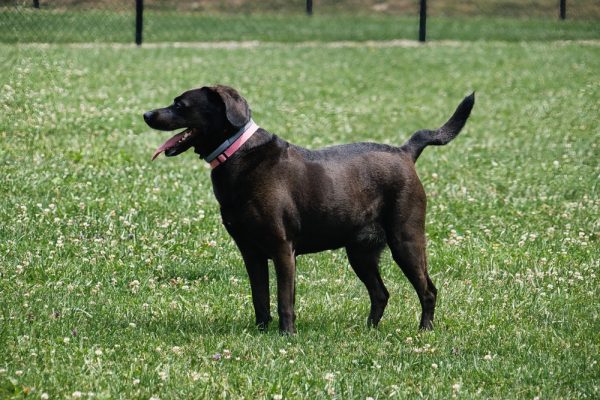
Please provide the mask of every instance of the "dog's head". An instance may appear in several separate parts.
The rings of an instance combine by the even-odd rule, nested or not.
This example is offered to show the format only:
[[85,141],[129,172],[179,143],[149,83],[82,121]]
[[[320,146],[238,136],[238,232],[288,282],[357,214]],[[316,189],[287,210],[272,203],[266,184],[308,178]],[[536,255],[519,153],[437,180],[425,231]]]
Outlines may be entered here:
[[180,154],[192,147],[202,157],[209,154],[224,141],[242,128],[251,119],[251,112],[246,101],[233,89],[226,86],[219,85],[211,87],[204,87],[187,91],[175,98],[173,104],[167,107],[146,112],[143,116],[145,121],[151,128],[168,131],[185,128],[185,130],[173,136],[160,146],[153,155],[153,159],[163,152],[170,157]]

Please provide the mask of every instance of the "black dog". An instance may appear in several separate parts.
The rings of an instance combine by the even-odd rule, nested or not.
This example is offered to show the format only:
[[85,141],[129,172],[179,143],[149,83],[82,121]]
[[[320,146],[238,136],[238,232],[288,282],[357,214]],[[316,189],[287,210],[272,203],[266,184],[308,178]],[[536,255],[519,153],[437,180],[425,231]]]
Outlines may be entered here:
[[276,272],[279,325],[280,332],[295,333],[295,260],[297,255],[345,247],[352,268],[367,288],[371,303],[368,325],[377,326],[390,297],[378,270],[380,255],[386,245],[418,294],[422,310],[420,329],[432,329],[437,291],[427,272],[425,231],[426,195],[415,170],[414,163],[427,145],[443,145],[455,138],[467,121],[474,103],[474,94],[465,98],[450,119],[439,130],[419,130],[401,147],[370,143],[359,143],[335,146],[314,151],[293,145],[257,126],[252,120],[248,103],[233,89],[222,85],[190,90],[182,94],[168,107],[146,112],[143,118],[150,127],[161,130],[187,129],[170,139],[156,150],[153,159],[163,151],[168,156],[175,156],[191,148],[213,166],[211,176],[215,195],[219,203],[223,222],[241,252],[250,280],[257,326],[265,330],[271,319],[269,297],[268,258],[273,260]]

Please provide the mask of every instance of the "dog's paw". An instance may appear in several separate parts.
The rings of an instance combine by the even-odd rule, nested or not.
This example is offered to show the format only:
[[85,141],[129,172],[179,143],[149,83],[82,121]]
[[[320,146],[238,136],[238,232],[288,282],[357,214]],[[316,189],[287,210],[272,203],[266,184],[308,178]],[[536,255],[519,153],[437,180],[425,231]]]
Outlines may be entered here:
[[268,330],[268,326],[271,321],[272,321],[272,317],[270,316],[265,320],[258,320],[256,321],[256,325],[259,331],[261,332],[265,332]]

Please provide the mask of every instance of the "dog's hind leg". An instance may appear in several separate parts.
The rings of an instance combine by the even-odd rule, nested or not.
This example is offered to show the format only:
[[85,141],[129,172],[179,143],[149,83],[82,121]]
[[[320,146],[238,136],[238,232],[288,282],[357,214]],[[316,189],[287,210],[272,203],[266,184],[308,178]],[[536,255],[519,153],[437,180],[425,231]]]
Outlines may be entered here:
[[437,294],[437,290],[428,275],[424,240],[406,237],[401,238],[390,238],[389,244],[394,260],[400,267],[409,280],[416,291],[421,305],[422,311],[420,325],[420,329],[428,330],[433,328],[433,323]]
[[432,329],[437,295],[437,291],[428,274],[426,254],[426,245],[424,225],[425,217],[425,207],[413,206],[412,209],[404,209],[404,213],[399,213],[393,218],[386,232],[389,246],[394,260],[402,270],[416,291],[421,305],[422,311],[420,325],[420,329],[427,330]]
[[370,313],[367,322],[368,327],[376,327],[378,324],[383,314],[389,298],[389,293],[384,284],[381,278],[378,265],[381,252],[381,248],[372,249],[355,246],[348,246],[346,250],[350,264],[357,275],[367,288],[371,303]]

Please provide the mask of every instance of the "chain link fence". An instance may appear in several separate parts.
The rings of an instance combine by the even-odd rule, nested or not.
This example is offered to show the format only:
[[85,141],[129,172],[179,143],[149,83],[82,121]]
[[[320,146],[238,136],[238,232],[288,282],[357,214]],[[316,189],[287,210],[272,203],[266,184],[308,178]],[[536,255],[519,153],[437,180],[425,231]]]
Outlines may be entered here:
[[[333,0],[327,1],[283,0],[144,0],[143,5],[143,42],[216,41],[239,41],[252,40],[290,42],[307,41],[417,39],[419,30],[420,0]],[[0,43],[51,43],[110,42],[133,43],[136,36],[136,0],[0,0]],[[460,31],[470,23],[480,22],[479,29],[466,39],[490,39],[512,37],[509,32],[497,32],[510,30],[512,25],[506,21],[516,21],[548,24],[548,30],[560,30],[560,0],[436,0],[427,3],[428,27],[428,39],[461,39]],[[596,0],[566,1],[566,23],[580,21],[585,27],[583,38],[600,38],[600,1]],[[517,31],[513,40],[520,40]],[[561,38],[555,31],[554,37]]]

